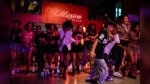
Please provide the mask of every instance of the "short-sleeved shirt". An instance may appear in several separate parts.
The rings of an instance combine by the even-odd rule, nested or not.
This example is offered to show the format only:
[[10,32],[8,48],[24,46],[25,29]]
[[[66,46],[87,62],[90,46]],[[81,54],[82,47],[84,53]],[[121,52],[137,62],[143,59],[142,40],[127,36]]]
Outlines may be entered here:
[[17,34],[21,34],[22,30],[23,29],[19,28],[16,30],[13,29],[15,28],[11,28],[10,33],[10,41],[13,43],[20,44],[21,42],[21,37]]
[[116,43],[120,43],[120,40],[118,34],[117,34],[115,35],[114,36],[114,40],[112,42],[108,43],[104,49],[104,53],[108,54],[109,55],[111,51],[111,50]]
[[[74,40],[72,37],[72,31],[70,30],[65,33],[63,30],[64,29],[62,29],[58,30],[58,31],[60,38],[58,41],[58,43],[60,43],[62,39],[63,39],[63,40],[59,47],[59,51],[63,51],[62,50],[63,45],[66,45],[69,51],[70,49],[71,51],[71,43],[75,41]],[[65,37],[63,36],[65,35]],[[64,40],[63,38],[64,37]]]
[[98,43],[96,47],[95,54],[96,52],[96,58],[100,59],[104,59],[104,49],[108,42],[108,38],[109,40],[107,32],[105,28],[102,28],[99,33],[97,37]]

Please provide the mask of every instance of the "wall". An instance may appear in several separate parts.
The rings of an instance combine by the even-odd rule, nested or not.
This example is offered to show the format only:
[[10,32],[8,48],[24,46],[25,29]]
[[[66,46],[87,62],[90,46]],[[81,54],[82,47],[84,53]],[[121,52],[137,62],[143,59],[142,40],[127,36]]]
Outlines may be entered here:
[[[103,24],[103,22],[99,21],[88,20],[87,17],[87,7],[83,6],[74,5],[70,4],[65,4],[53,2],[42,2],[42,15],[27,14],[14,12],[11,13],[11,26],[12,28],[12,23],[14,19],[20,19],[22,23],[21,26],[22,29],[24,25],[24,24],[28,22],[29,21],[35,22],[38,23],[54,23],[58,25],[60,25],[65,21],[69,19],[72,20],[73,24],[73,25],[82,24],[86,27],[91,23],[92,23],[96,24],[97,28],[97,31],[98,33]],[[59,15],[56,15],[57,14]]]
[[138,0],[123,0],[123,5],[122,3],[123,6],[122,11],[123,9],[123,14],[127,15],[130,14],[139,15],[140,11],[140,1]]
[[13,25],[12,24],[13,20],[17,19],[21,20],[21,28],[24,28],[24,23],[25,25],[28,21],[35,22],[42,22],[41,16],[42,17],[41,15],[28,14],[22,13],[12,12],[11,15],[11,22],[10,26],[12,27]]
[[87,9],[87,7],[83,6],[79,6],[70,4],[66,4],[53,2],[44,1],[43,3],[42,1],[42,22],[48,22],[52,23],[61,24],[67,20],[71,20],[72,21],[74,25],[80,24],[86,22],[87,18],[87,12],[88,14]]
[[129,22],[133,20],[139,22],[139,16],[138,15],[128,14]]

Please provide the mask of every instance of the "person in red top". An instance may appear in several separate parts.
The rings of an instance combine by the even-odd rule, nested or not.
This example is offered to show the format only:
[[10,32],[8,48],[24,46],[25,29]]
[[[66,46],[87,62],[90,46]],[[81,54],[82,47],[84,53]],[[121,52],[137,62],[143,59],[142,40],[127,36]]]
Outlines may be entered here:
[[31,58],[33,50],[34,36],[35,36],[33,30],[32,30],[34,26],[33,22],[27,22],[24,27],[24,31],[22,33],[22,40],[21,38],[22,42],[22,51],[24,54],[27,65],[26,68],[26,73],[28,76],[29,72],[29,71],[31,63]]

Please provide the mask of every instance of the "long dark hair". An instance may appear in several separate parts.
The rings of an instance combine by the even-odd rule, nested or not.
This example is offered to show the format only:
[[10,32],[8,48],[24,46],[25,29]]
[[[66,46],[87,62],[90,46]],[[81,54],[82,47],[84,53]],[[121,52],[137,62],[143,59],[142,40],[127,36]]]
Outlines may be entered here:
[[24,29],[27,30],[28,30],[28,25],[31,23],[32,25],[32,27],[34,27],[34,23],[33,22],[28,22],[24,25]]
[[136,32],[136,29],[135,28],[139,25],[140,26],[139,22],[133,22],[131,25],[131,30],[135,32]]
[[73,28],[72,21],[68,20],[67,20],[63,23],[62,28],[64,29],[66,27],[70,27],[71,30]]
[[91,32],[91,28],[93,24],[95,28],[94,29],[94,35],[96,35],[96,24],[90,23],[92,24],[89,24],[86,31],[89,33]]
[[54,27],[57,32],[58,28],[56,25],[57,24],[52,23],[51,22],[50,27],[53,26],[54,26]]
[[15,19],[13,22],[13,24],[16,23],[18,23],[19,27],[21,25],[21,21],[19,19]]

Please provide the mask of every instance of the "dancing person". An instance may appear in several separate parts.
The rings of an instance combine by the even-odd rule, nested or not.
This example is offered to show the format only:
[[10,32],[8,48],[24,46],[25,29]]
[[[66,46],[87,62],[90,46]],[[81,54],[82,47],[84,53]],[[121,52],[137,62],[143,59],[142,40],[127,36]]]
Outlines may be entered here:
[[19,57],[21,49],[21,45],[22,47],[21,42],[21,35],[22,29],[18,26],[20,26],[21,22],[20,20],[14,20],[13,23],[13,28],[11,28],[10,33],[10,38],[11,44],[10,45],[11,59],[11,67],[12,69],[11,74],[15,74],[15,63],[16,65],[16,71],[18,74],[19,70]]
[[107,43],[109,40],[108,32],[107,28],[111,27],[112,30],[113,24],[109,21],[108,20],[107,25],[105,22],[105,27],[102,28],[99,33],[97,38],[94,43],[92,47],[92,49],[90,53],[91,58],[94,58],[96,62],[95,67],[92,68],[90,72],[90,74],[86,79],[86,81],[91,81],[92,79],[98,71],[99,69],[101,70],[100,75],[100,76],[97,82],[101,84],[105,84],[104,83],[108,75],[108,67],[104,59],[104,49],[107,44]]
[[126,50],[127,52],[127,56],[129,56],[129,60],[128,60],[126,65],[121,68],[121,71],[124,77],[126,75],[125,72],[126,69],[130,68],[129,72],[128,73],[128,77],[135,79],[136,79],[136,75],[135,77],[132,73],[136,71],[136,66],[138,54],[138,46],[140,38],[139,36],[139,32],[140,28],[139,27],[139,23],[136,22],[131,25],[131,30],[129,34],[129,42]]
[[22,47],[22,51],[24,54],[27,66],[26,67],[26,75],[29,75],[29,71],[31,63],[31,58],[33,50],[34,37],[35,35],[33,31],[34,23],[32,22],[27,22],[24,26],[24,31],[22,33],[22,42],[23,46]]
[[124,60],[126,56],[125,57],[124,52],[126,52],[126,48],[128,41],[128,35],[130,30],[130,26],[128,22],[128,16],[121,16],[120,19],[121,22],[119,23],[122,23],[117,25],[117,29],[118,31],[117,32],[119,36],[120,41],[119,45],[118,43],[117,45],[114,52],[117,52],[116,57],[117,59],[115,65],[115,71],[113,75],[116,77],[121,77],[123,76],[119,73],[119,69],[122,62],[122,60]]
[[57,73],[58,67],[58,56],[59,52],[58,47],[58,42],[59,34],[58,36],[57,26],[55,24],[51,23],[52,24],[46,24],[46,28],[49,30],[46,30],[50,32],[47,32],[47,39],[46,52],[48,60],[49,67],[47,68],[49,68],[49,72],[52,73],[52,66],[51,68],[52,59],[54,56],[54,61],[55,65],[54,74],[56,76],[58,72]]
[[72,70],[72,74],[74,77],[75,72],[75,68],[76,66],[76,70],[79,74],[80,72],[80,71],[79,67],[81,63],[83,56],[84,49],[83,42],[83,35],[84,37],[83,29],[83,25],[79,24],[79,26],[78,24],[75,30],[72,35],[72,36],[76,42],[77,40],[78,42],[78,43],[77,45],[75,41],[75,44],[74,41],[71,45],[72,49],[71,47],[72,61],[72,66],[73,66]]
[[41,33],[41,26],[36,26],[35,38],[36,50],[36,59],[38,66],[37,72],[38,71],[39,72],[43,72],[44,64],[44,57],[45,51],[45,47],[46,33],[45,35],[42,31]]
[[84,67],[89,59],[88,58],[90,57],[88,57],[90,49],[91,49],[92,45],[94,42],[96,35],[96,25],[92,23],[90,24],[89,24],[86,30],[85,34],[84,38],[85,36],[84,41],[84,47],[85,51],[84,49],[84,55],[82,59],[82,69],[84,69]]
[[113,72],[112,69],[112,67],[110,55],[112,49],[117,42],[117,44],[121,42],[120,41],[119,37],[117,33],[117,29],[115,28],[113,28],[112,32],[113,36],[108,34],[109,37],[111,37],[111,41],[108,43],[104,49],[104,57],[105,61],[108,66],[109,70],[109,74],[106,80],[110,81],[114,80],[113,79],[111,76]]
[[66,79],[66,72],[69,62],[70,57],[71,43],[75,41],[74,40],[72,37],[72,30],[71,30],[73,27],[72,22],[69,20],[68,20],[64,22],[62,27],[63,28],[58,31],[59,33],[59,44],[60,58],[60,63],[59,67],[60,69],[60,73],[62,73],[62,78],[65,79]]

